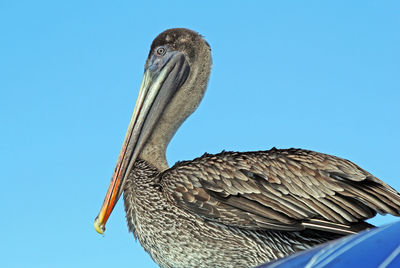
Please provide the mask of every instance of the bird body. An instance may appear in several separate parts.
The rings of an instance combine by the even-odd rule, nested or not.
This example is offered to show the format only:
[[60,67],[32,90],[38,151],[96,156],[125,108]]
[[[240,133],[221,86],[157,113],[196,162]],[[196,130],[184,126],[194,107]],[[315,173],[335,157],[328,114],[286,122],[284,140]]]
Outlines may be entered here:
[[211,66],[211,54],[209,45],[198,33],[185,29],[170,29],[160,34],[153,42],[145,67],[145,73],[135,108],[107,194],[99,214],[95,221],[95,229],[103,233],[105,224],[119,197],[123,194],[128,227],[144,248],[161,267],[251,267],[279,258],[341,236],[354,233],[373,226],[363,221],[379,213],[400,216],[400,194],[383,182],[348,160],[326,154],[300,149],[272,149],[268,151],[246,152],[224,152],[214,155],[206,154],[191,161],[179,162],[169,169],[165,156],[166,147],[179,126],[198,106],[206,89]]
[[[316,184],[302,185],[301,180],[308,180],[300,174],[302,169],[310,169],[323,173],[323,171],[338,174],[354,174],[358,181],[375,178],[349,161],[331,156],[310,151],[296,149],[282,150],[272,149],[267,151],[239,153],[235,152],[225,152],[215,155],[206,154],[192,161],[179,162],[173,167],[162,172],[141,159],[136,161],[124,188],[124,200],[129,230],[134,233],[143,247],[161,267],[249,267],[289,255],[316,245],[339,237],[347,233],[355,233],[358,229],[352,229],[352,220],[355,228],[366,228],[370,225],[360,226],[360,219],[374,216],[375,212],[360,203],[357,209],[357,201],[351,199],[352,205],[345,203],[347,192],[355,191],[366,192],[363,183],[346,192],[347,186],[339,181],[323,182],[326,178],[313,180]],[[277,194],[274,199],[281,202],[264,203],[269,207],[277,211],[286,204],[288,212],[294,206],[301,212],[300,203],[282,203],[290,197],[304,200],[303,213],[287,213],[277,216],[288,217],[281,220],[280,225],[285,219],[290,226],[279,227],[277,222],[271,222],[273,227],[268,226],[273,216],[269,215],[264,223],[257,217],[252,221],[252,215],[231,210],[241,205],[225,206],[199,190],[208,188],[205,183],[195,185],[202,180],[219,180],[222,188],[229,188],[235,196],[265,192]],[[324,226],[323,220],[319,229],[338,228],[333,232],[308,229],[300,224],[305,217],[325,220],[338,225]],[[237,170],[252,172],[261,176],[254,179],[258,185],[252,185],[249,177],[238,178],[234,175]],[[279,181],[279,177],[288,180],[294,176],[298,180],[285,184]],[[299,172],[291,172],[287,165],[297,166]],[[257,163],[275,167],[275,173]],[[337,200],[325,198],[330,195],[336,196]],[[221,193],[220,189],[213,188],[214,193]],[[212,187],[218,187],[218,182],[214,182]],[[242,181],[235,184],[234,178]],[[261,212],[260,217],[268,213]],[[293,231],[281,231],[289,228]],[[277,190],[272,192],[271,187]]]
[[129,229],[157,264],[164,267],[250,267],[306,249],[339,236],[317,232],[292,232],[248,230],[232,226],[226,226],[217,222],[208,221],[175,205],[167,200],[160,186],[161,173],[144,161],[138,160],[135,164],[127,182],[124,194],[125,211]]

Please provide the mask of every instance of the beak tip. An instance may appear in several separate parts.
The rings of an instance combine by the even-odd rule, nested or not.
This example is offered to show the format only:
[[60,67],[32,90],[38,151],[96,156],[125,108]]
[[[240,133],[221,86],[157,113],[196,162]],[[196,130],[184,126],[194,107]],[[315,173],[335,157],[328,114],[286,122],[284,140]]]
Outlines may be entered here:
[[97,216],[94,222],[94,227],[95,229],[98,233],[103,235],[105,230],[105,227],[103,223],[102,225],[98,219],[98,218]]

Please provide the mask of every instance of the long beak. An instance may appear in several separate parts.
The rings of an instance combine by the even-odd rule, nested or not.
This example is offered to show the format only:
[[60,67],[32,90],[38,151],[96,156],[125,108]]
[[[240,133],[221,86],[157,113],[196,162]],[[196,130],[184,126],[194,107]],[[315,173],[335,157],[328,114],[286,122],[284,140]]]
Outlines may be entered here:
[[131,170],[134,163],[150,135],[154,127],[171,99],[186,80],[189,74],[190,68],[183,53],[175,51],[171,52],[167,52],[162,58],[154,56],[150,59],[142,80],[138,96],[127,132],[112,177],[109,187],[102,206],[99,213],[94,222],[94,227],[98,233],[103,234],[105,230],[105,225],[111,213],[122,193],[124,188],[124,183]]

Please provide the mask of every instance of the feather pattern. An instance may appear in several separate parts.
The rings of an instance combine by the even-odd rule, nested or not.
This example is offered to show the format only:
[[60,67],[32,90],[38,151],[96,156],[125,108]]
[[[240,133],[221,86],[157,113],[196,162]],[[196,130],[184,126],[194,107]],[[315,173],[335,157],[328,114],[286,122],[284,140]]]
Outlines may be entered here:
[[[279,226],[278,220],[288,221],[288,217],[284,216],[280,219],[266,223],[263,217],[256,215],[249,217],[249,213],[221,202],[208,194],[206,190],[189,184],[185,187],[177,186],[178,190],[174,192],[176,197],[189,205],[193,204],[194,213],[188,209],[184,209],[165,198],[165,189],[161,183],[164,173],[142,160],[137,160],[131,171],[124,188],[124,201],[127,221],[129,229],[140,242],[144,248],[159,265],[166,268],[211,267],[225,267],[230,268],[251,267],[300,251],[341,236],[336,234],[311,230],[288,232],[267,230]],[[266,230],[255,230],[236,226],[245,226],[252,223],[257,223]],[[197,177],[190,173],[181,174],[184,179],[197,181]],[[205,213],[209,219],[198,216]],[[229,222],[229,225],[222,224],[217,221]],[[338,227],[333,224],[330,228],[334,229]],[[194,170],[198,169],[190,167],[186,170]],[[314,223],[309,221],[310,226]],[[212,218],[216,220],[207,220]]]
[[[330,155],[299,149],[291,149],[279,150],[274,148],[268,151],[238,153],[234,152],[225,152],[215,155],[206,154],[192,161],[178,162],[175,166],[161,174],[161,183],[164,194],[169,201],[184,209],[205,219],[228,225],[255,230],[269,229],[273,230],[298,231],[307,228],[323,230],[339,233],[350,233],[358,231],[358,227],[351,228],[361,221],[373,217],[377,212],[383,214],[389,213],[398,216],[400,212],[400,195],[394,189],[350,161]],[[331,228],[335,223],[337,228]]]

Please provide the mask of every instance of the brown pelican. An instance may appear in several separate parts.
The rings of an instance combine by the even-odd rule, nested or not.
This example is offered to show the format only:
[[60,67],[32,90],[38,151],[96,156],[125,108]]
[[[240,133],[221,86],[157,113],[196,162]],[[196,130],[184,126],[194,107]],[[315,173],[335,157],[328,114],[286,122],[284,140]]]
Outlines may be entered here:
[[139,94],[121,151],[102,207],[95,221],[95,227],[98,232],[104,232],[106,222],[118,199],[123,192],[128,227],[144,248],[161,267],[247,267],[270,261],[344,235],[354,233],[373,226],[363,222],[379,213],[400,216],[400,194],[380,180],[350,161],[329,155],[301,149],[272,149],[268,151],[248,152],[224,152],[214,155],[206,154],[191,161],[179,162],[169,169],[165,155],[167,145],[180,125],[198,106],[206,89],[212,64],[210,46],[198,33],[185,29],[170,29],[160,34],[153,42],[146,62],[144,75]]

